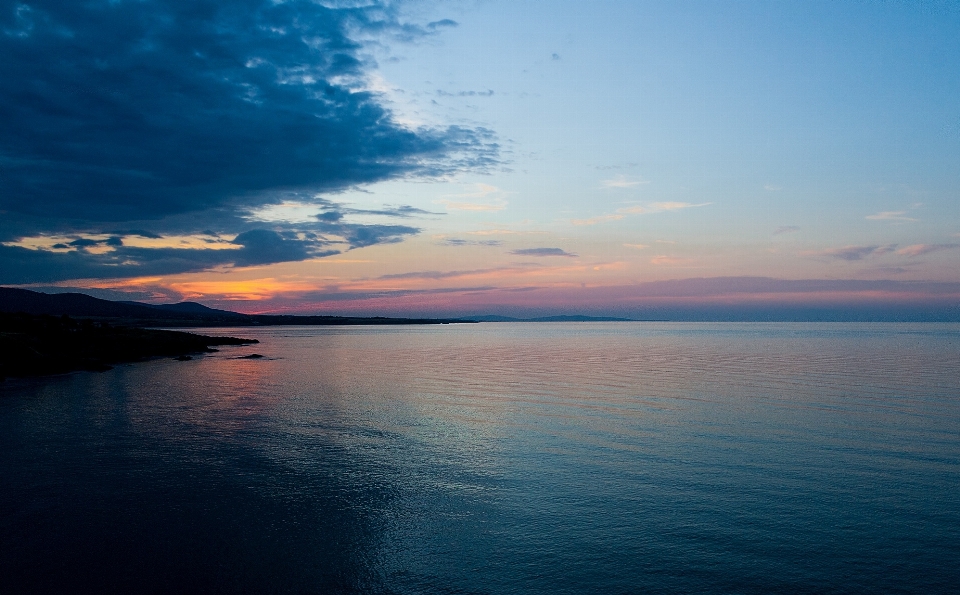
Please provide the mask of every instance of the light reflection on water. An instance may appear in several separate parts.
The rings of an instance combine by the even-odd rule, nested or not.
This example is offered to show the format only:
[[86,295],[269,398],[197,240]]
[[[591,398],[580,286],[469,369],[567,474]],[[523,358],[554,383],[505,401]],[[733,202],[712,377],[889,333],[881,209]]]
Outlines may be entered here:
[[[259,338],[261,345],[231,349],[189,362],[158,361],[44,380],[7,382],[0,400],[0,574],[43,592],[81,584],[105,591],[484,593],[695,592],[951,592],[960,578],[960,324],[492,324],[431,327],[292,327],[221,329],[215,332]],[[235,359],[256,350],[265,360]]]

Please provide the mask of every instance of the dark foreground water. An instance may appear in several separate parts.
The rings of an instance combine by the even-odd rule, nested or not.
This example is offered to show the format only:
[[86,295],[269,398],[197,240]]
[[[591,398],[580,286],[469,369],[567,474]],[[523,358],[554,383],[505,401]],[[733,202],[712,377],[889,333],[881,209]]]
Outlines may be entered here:
[[[91,373],[0,384],[0,590],[7,592],[496,593],[956,593],[960,587],[960,326],[929,324],[761,324],[576,323],[413,327],[224,329],[223,333],[260,338],[258,347],[232,348],[189,362],[155,361]],[[258,360],[235,359],[254,350],[269,357]]]

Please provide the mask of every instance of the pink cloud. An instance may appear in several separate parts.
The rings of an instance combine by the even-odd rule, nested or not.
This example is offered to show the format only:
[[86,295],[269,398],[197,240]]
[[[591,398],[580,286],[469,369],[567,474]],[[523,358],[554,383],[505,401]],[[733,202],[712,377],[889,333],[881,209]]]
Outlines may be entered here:
[[898,254],[910,257],[914,257],[935,252],[960,248],[960,244],[954,243],[948,244],[918,244],[907,246],[896,251]]
[[657,255],[650,260],[651,264],[659,266],[662,265],[679,265],[688,264],[691,260],[675,256],[667,255]]

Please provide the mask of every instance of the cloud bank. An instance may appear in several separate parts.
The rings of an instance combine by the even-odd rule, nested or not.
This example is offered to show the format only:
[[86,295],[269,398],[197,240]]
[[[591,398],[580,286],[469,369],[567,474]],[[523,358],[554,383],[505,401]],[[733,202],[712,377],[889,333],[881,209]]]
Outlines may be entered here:
[[[409,226],[376,226],[321,219],[293,230],[246,220],[243,213],[278,201],[290,191],[307,198],[401,176],[432,176],[466,168],[481,168],[496,161],[497,148],[488,130],[457,127],[412,129],[399,124],[364,83],[373,61],[364,55],[361,38],[411,39],[456,25],[451,21],[438,21],[422,27],[400,23],[389,4],[336,8],[306,1],[239,0],[226,5],[212,0],[131,2],[96,0],[81,3],[40,0],[0,5],[0,138],[0,280],[5,283],[197,270],[223,264],[242,266],[314,257],[400,238],[419,230]],[[112,244],[84,237],[117,228],[137,229],[156,236],[210,232],[232,236],[237,249],[227,250],[126,247],[121,233]],[[76,234],[67,251],[25,247],[21,238]],[[376,213],[404,218],[423,214],[407,206]]]

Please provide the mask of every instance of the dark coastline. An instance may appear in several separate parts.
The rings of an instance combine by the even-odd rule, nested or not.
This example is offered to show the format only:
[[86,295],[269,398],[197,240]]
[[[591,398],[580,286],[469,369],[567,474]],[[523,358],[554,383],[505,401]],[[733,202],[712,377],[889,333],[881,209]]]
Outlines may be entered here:
[[255,344],[256,340],[231,337],[216,337],[178,331],[158,330],[157,326],[182,328],[305,325],[313,326],[446,324],[472,321],[451,319],[270,315],[251,315],[209,308],[200,304],[187,302],[159,306],[135,302],[114,302],[76,293],[48,294],[21,289],[0,287],[0,378],[41,376],[80,371],[105,371],[115,364],[135,362],[157,357],[174,357],[187,360],[191,354],[215,351],[214,346]]
[[68,316],[34,315],[22,313],[0,313],[0,380],[6,377],[28,377],[61,374],[76,371],[105,371],[115,364],[135,362],[157,357],[177,357],[188,359],[191,354],[214,352],[213,346],[256,344],[258,340],[229,337],[215,337],[182,332],[117,326],[104,322],[95,322],[89,319],[77,320]]
[[211,308],[192,302],[158,305],[135,302],[120,302],[101,299],[78,293],[49,294],[17,288],[0,287],[0,312],[21,313],[36,315],[67,316],[132,327],[176,327],[273,326],[299,325],[308,326],[387,325],[410,325],[468,323],[476,320],[437,318],[415,318],[314,315],[293,315],[247,314]]

